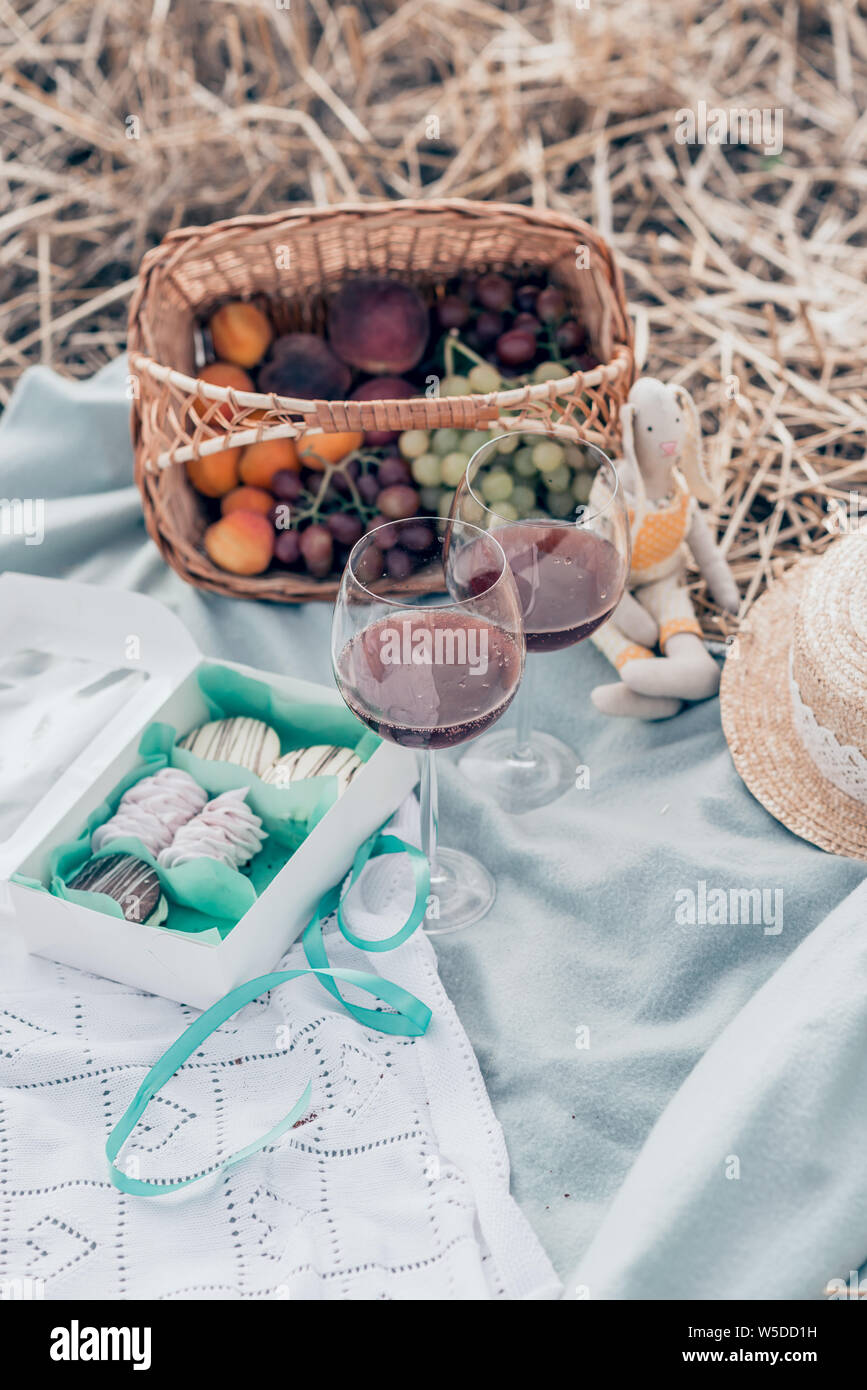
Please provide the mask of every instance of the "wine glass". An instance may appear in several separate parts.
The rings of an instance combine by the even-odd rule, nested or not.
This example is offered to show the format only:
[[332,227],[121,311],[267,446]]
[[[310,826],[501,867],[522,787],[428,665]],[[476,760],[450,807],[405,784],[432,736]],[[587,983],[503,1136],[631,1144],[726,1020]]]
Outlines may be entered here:
[[[608,620],[622,597],[631,562],[630,517],[614,465],[600,449],[585,441],[568,442],[550,433],[514,431],[489,440],[472,456],[452,502],[450,524],[475,524],[500,541],[515,576],[522,605],[527,653],[552,652],[582,641]],[[525,687],[518,703],[517,730],[500,729],[479,740],[461,758],[461,768],[476,785],[483,785],[506,810],[524,811],[553,802],[576,783],[577,759],[575,753],[552,735],[532,729],[532,692]],[[524,685],[536,666],[531,663]]]
[[[421,786],[422,846],[430,864],[431,896],[423,928],[433,935],[454,931],[482,918],[495,899],[495,884],[487,869],[465,852],[437,847],[437,787],[434,749],[460,744],[489,728],[506,711],[521,681],[525,656],[521,605],[512,572],[498,540],[478,527],[455,520],[450,526],[447,554],[440,520],[414,518],[385,524],[366,533],[351,550],[342,576],[332,624],[332,664],[338,687],[351,712],[381,737],[422,753]],[[405,578],[401,593],[388,595],[376,590],[386,562],[397,551],[402,563],[389,562],[388,570]],[[447,597],[420,592],[414,571],[438,580]]]

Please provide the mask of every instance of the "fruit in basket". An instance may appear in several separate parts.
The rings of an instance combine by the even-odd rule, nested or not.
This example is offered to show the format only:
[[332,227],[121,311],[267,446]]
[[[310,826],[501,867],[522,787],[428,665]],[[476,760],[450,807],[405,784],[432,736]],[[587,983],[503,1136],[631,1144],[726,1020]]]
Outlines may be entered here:
[[569,369],[562,363],[554,361],[543,361],[534,368],[532,376],[533,382],[538,384],[554,380],[562,380],[570,375]]
[[303,481],[295,470],[279,470],[272,476],[271,485],[271,491],[278,501],[287,502],[294,502],[300,497],[303,490]]
[[440,395],[444,397],[452,397],[472,394],[472,387],[468,377],[456,373],[443,378],[440,384]]
[[364,532],[364,523],[358,514],[350,511],[334,512],[326,519],[326,524],[334,539],[339,544],[351,548],[361,537]]
[[553,285],[549,285],[540,291],[536,301],[535,312],[540,319],[546,322],[558,322],[563,318],[567,307],[565,297],[562,291]]
[[[373,378],[355,389],[350,398],[357,401],[410,399],[418,394],[418,389],[413,384],[401,377],[390,376]],[[372,447],[381,447],[398,439],[399,430],[373,429],[365,432],[365,443]]]
[[249,486],[239,486],[223,496],[221,500],[221,513],[225,516],[237,511],[246,511],[257,512],[268,517],[273,507],[274,501],[271,493],[261,488]]
[[324,471],[327,464],[336,464],[361,447],[364,438],[362,432],[334,432],[314,433],[302,436],[298,445],[298,461],[303,467],[319,472]]
[[568,355],[575,352],[584,341],[585,335],[579,324],[573,319],[566,319],[555,330],[555,340],[560,350]]
[[484,310],[478,314],[475,324],[475,332],[481,344],[491,344],[505,331],[505,318],[500,312]]
[[237,488],[239,477],[239,460],[241,453],[240,448],[233,447],[208,454],[188,461],[186,467],[187,476],[197,491],[210,498],[219,498]]
[[[253,392],[255,388],[253,381],[247,373],[237,365],[223,361],[217,361],[207,365],[198,371],[198,378],[212,385],[240,391]],[[201,417],[211,410],[211,422],[218,424],[220,415],[231,420],[233,413],[233,408],[229,402],[218,403],[203,396],[198,396],[194,404],[194,412]]]
[[515,293],[515,305],[520,312],[534,313],[536,308],[536,302],[540,293],[540,286],[531,284],[525,284],[518,287]]
[[411,471],[413,480],[421,488],[437,488],[442,479],[442,465],[440,457],[432,452],[428,452],[417,457],[412,460]]
[[505,366],[512,367],[521,366],[531,361],[536,353],[536,338],[533,332],[524,328],[511,329],[497,338],[496,349],[498,356]]
[[416,513],[419,503],[419,494],[413,487],[401,484],[397,484],[385,488],[380,492],[377,501],[380,511],[387,520],[392,521],[400,520],[412,517]]
[[405,461],[398,457],[386,457],[380,463],[377,470],[377,478],[381,488],[385,488],[400,484],[405,485],[412,485],[412,479],[410,470]]
[[387,571],[390,577],[398,581],[402,581],[409,577],[415,567],[414,560],[406,550],[396,546],[386,552],[385,561]]
[[263,440],[252,444],[243,449],[239,467],[240,478],[243,483],[260,488],[270,488],[274,474],[279,471],[298,471],[300,466],[294,441],[288,438],[282,439]]
[[360,279],[345,283],[332,300],[328,316],[328,337],[333,350],[345,363],[372,375],[399,375],[415,367],[423,356],[428,338],[428,314],[421,296],[411,287],[398,281],[385,279]]
[[516,329],[520,329],[533,334],[536,338],[542,331],[542,324],[536,316],[530,313],[518,313],[513,321],[512,327]]
[[260,369],[258,381],[261,392],[308,400],[345,398],[350,386],[351,374],[346,364],[338,358],[321,337],[307,333],[289,333],[274,340],[269,359]]
[[441,481],[445,485],[454,489],[460,484],[464,476],[469,460],[469,455],[458,449],[442,458],[441,471]]
[[363,584],[370,584],[382,577],[384,559],[382,550],[376,545],[370,544],[358,560],[355,573],[359,582]]
[[204,536],[204,546],[208,555],[220,568],[241,576],[250,576],[262,573],[269,567],[274,550],[275,537],[273,528],[269,520],[258,512],[246,511],[234,511],[208,527]]
[[416,525],[408,525],[401,530],[401,545],[407,550],[414,552],[423,552],[427,550],[434,544],[435,534],[431,526],[421,521]]
[[295,566],[301,561],[300,537],[298,532],[287,528],[276,535],[274,543],[274,558],[281,564],[285,566]]
[[327,527],[318,523],[313,523],[300,533],[300,551],[309,572],[314,578],[325,578],[331,570],[333,559],[333,537]]
[[267,316],[253,304],[237,301],[223,305],[210,319],[209,327],[214,350],[219,358],[244,368],[254,367],[262,360],[273,338],[273,331]]
[[375,505],[379,490],[379,484],[373,473],[362,473],[357,482],[357,490],[365,503],[369,506]]
[[481,277],[477,283],[475,291],[475,296],[478,302],[487,310],[501,312],[512,307],[514,290],[511,282],[502,275],[495,273],[490,273]]
[[464,297],[457,295],[447,295],[437,304],[437,316],[440,326],[445,329],[460,328],[466,324],[470,317],[471,311],[470,306]]
[[493,365],[486,363],[481,363],[474,366],[469,372],[468,379],[472,391],[476,393],[490,393],[500,391],[503,385],[501,375]]
[[[423,426],[405,430],[311,431],[295,439],[267,440],[191,464],[190,475],[208,496],[221,499],[221,520],[207,529],[206,548],[214,562],[237,574],[261,574],[270,564],[306,573],[316,581],[333,577],[360,536],[378,529],[376,545],[365,554],[363,580],[405,581],[424,562],[472,456],[496,435],[494,430]],[[436,372],[441,396],[488,395],[526,383],[556,382],[595,363],[586,333],[563,291],[542,273],[526,272],[523,279],[492,271],[446,282],[431,312],[415,289],[396,280],[370,276],[345,283],[330,303],[326,339],[309,333],[285,333],[269,344],[254,387],[239,359],[250,360],[254,347],[226,343],[218,318],[216,339],[222,358],[201,374],[222,385],[308,398],[349,397],[354,369],[362,372],[350,399],[360,402],[407,400],[420,394],[422,374]],[[508,432],[481,465],[477,493],[506,520],[551,515],[566,518],[589,489],[582,456],[556,442]],[[224,325],[246,327],[249,305],[233,304],[221,311]],[[399,543],[392,522],[412,521]]]
[[389,525],[388,519],[383,514],[377,514],[369,521],[365,529],[368,533],[374,530],[378,530],[377,543],[380,549],[384,551],[395,545],[397,540],[397,535],[393,527]]

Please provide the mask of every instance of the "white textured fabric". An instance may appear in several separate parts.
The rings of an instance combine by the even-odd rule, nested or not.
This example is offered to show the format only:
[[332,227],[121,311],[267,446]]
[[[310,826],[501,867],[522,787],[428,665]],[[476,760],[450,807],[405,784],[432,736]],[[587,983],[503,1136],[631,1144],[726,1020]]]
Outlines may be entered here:
[[803,699],[792,669],[792,658],[790,652],[789,681],[794,725],[799,738],[809,757],[822,776],[853,799],[867,805],[867,759],[857,746],[841,744],[833,732],[819,723],[812,709]]
[[[152,1198],[123,1196],[110,1185],[104,1151],[106,1137],[133,1097],[150,1066],[196,1015],[191,1009],[44,960],[0,953],[0,1279],[43,1280],[45,1298],[351,1299],[465,1299],[557,1297],[559,1282],[534,1234],[510,1196],[507,1154],[472,1050],[440,982],[431,943],[419,932],[395,951],[367,955],[330,930],[325,936],[332,963],[383,974],[413,992],[434,1010],[423,1039],[390,1037],[359,1026],[312,976],[283,986],[244,1009],[204,1045],[154,1100],[120,1158],[135,1157],[141,1178],[182,1178],[216,1163],[271,1127],[313,1080],[313,1100],[309,1116],[267,1149],[178,1193]],[[413,897],[405,857],[387,856],[371,863],[353,894],[352,926],[367,938],[389,936],[406,914]],[[414,803],[403,809],[394,828],[407,839],[418,813]],[[285,957],[283,969],[306,964],[298,946]],[[350,996],[372,1007],[371,997],[344,986]]]

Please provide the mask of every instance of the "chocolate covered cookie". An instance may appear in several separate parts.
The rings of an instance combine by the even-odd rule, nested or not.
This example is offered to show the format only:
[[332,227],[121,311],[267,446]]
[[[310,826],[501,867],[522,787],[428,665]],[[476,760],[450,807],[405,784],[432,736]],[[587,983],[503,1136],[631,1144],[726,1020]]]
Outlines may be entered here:
[[144,862],[129,855],[114,854],[88,860],[67,884],[70,889],[104,894],[110,897],[120,905],[126,920],[156,926],[166,919],[169,907],[162,893],[158,874]]
[[207,723],[192,731],[180,740],[178,746],[189,751],[199,758],[230,763],[245,767],[260,775],[280,756],[280,740],[275,730],[262,721],[245,717],[232,717]]
[[262,780],[273,785],[286,786],[299,780],[315,776],[334,775],[338,781],[338,796],[345,791],[352,779],[364,764],[360,758],[348,747],[318,745],[292,751],[277,760],[262,775]]

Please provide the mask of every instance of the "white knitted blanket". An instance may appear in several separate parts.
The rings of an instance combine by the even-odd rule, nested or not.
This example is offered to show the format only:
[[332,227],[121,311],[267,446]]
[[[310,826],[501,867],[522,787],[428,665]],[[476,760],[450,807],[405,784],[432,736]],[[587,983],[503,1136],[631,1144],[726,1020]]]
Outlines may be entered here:
[[[432,944],[419,932],[395,951],[365,955],[332,930],[325,935],[332,964],[383,974],[413,992],[433,1009],[432,1023],[423,1039],[392,1037],[361,1027],[311,977],[283,986],[244,1009],[203,1046],[152,1102],[130,1142],[149,1179],[178,1179],[208,1167],[268,1130],[313,1080],[312,1108],[303,1121],[261,1152],[176,1194],[148,1198],[123,1195],[110,1184],[103,1146],[149,1068],[196,1014],[192,1009],[40,959],[14,954],[4,941],[0,917],[0,1296],[29,1291],[45,1298],[362,1299],[447,1299],[557,1297],[559,1283],[538,1241],[510,1195],[508,1157],[472,1049],[439,980]],[[389,936],[406,916],[413,896],[404,856],[387,856],[370,863],[358,888],[365,908],[351,913],[353,929],[366,937]],[[407,838],[415,803],[401,811],[393,829]],[[284,958],[282,969],[306,964],[299,945]],[[370,997],[345,986],[349,996],[370,1007]]]

